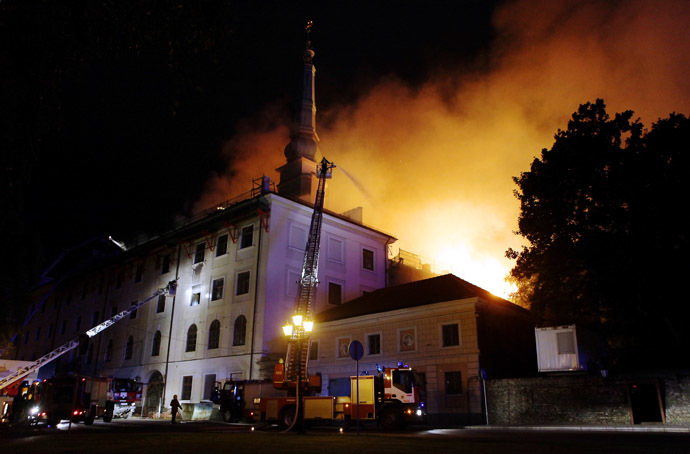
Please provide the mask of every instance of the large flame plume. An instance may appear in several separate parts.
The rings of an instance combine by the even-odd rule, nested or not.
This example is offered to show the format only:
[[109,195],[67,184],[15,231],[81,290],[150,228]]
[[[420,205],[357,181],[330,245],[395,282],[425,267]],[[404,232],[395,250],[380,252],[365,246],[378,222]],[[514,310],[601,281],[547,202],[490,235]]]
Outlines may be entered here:
[[[533,158],[552,145],[554,133],[565,125],[579,104],[603,97],[611,113],[632,108],[646,125],[673,112],[690,112],[690,32],[690,3],[683,1],[594,2],[523,0],[502,5],[493,18],[498,37],[488,57],[491,69],[480,73],[448,73],[438,67],[437,78],[414,90],[389,75],[352,105],[320,114],[318,125],[321,152],[345,171],[330,182],[326,207],[339,212],[363,205],[366,223],[398,236],[398,246],[439,262],[455,274],[498,295],[507,296],[512,289],[503,281],[513,264],[503,256],[507,247],[520,248],[522,240],[514,234],[519,210],[511,178],[528,169]],[[277,179],[275,169],[284,163],[282,150],[288,140],[285,126],[268,131],[237,136],[225,145],[226,152],[235,156],[232,167],[212,181],[200,206],[207,206],[248,189],[251,178],[265,174]]]

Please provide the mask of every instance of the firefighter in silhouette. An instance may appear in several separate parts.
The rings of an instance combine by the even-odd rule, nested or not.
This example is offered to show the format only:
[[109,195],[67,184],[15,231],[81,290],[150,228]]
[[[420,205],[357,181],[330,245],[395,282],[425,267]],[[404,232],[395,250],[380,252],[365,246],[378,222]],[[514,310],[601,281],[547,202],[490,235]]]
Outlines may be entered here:
[[176,393],[170,403],[170,404],[172,415],[171,425],[176,423],[176,417],[178,412],[181,408],[181,405],[178,400]]

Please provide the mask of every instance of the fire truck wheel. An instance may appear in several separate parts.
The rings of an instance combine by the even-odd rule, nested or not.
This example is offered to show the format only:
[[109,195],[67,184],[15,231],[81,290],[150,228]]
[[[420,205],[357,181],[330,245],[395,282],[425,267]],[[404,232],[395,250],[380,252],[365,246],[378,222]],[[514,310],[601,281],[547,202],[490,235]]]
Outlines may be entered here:
[[295,413],[296,411],[295,406],[286,406],[280,411],[279,415],[278,424],[280,428],[285,429],[291,426],[295,417]]
[[88,426],[93,425],[95,417],[95,414],[91,414],[87,416],[84,421],[84,424]]
[[222,415],[224,421],[230,423],[228,422],[232,422],[232,413],[229,409],[225,409]]
[[380,417],[380,422],[383,427],[388,430],[397,429],[401,427],[403,420],[402,412],[399,408],[393,407],[389,407],[383,411]]
[[106,422],[111,422],[113,418],[114,409],[114,405],[111,401],[106,403],[106,408],[105,413],[103,417],[103,421]]

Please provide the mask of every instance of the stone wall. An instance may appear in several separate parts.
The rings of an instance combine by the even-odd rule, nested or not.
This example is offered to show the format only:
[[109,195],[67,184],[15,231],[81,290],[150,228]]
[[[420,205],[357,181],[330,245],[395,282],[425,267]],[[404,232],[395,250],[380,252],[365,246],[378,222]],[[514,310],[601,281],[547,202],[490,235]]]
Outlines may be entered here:
[[684,377],[682,378],[669,378],[663,380],[665,395],[665,411],[667,424],[690,426],[690,377]]
[[[606,425],[627,425],[632,424],[629,386],[640,381],[638,378],[619,378],[615,379],[584,375],[565,375],[563,376],[546,376],[518,379],[500,379],[487,381],[487,392],[490,424],[503,425],[547,425],[551,424]],[[690,377],[665,376],[651,379],[655,384],[658,379],[660,393],[666,425],[687,426],[690,422]],[[644,382],[651,381],[647,377]]]

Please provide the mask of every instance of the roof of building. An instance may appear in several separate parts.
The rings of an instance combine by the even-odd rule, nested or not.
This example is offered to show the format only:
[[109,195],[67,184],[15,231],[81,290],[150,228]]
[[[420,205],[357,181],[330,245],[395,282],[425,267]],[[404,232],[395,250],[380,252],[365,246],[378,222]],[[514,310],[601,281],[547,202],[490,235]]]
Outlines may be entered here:
[[317,322],[325,322],[402,309],[430,304],[476,297],[486,301],[522,310],[522,308],[458,277],[450,274],[376,290],[336,307],[317,314],[315,318]]

